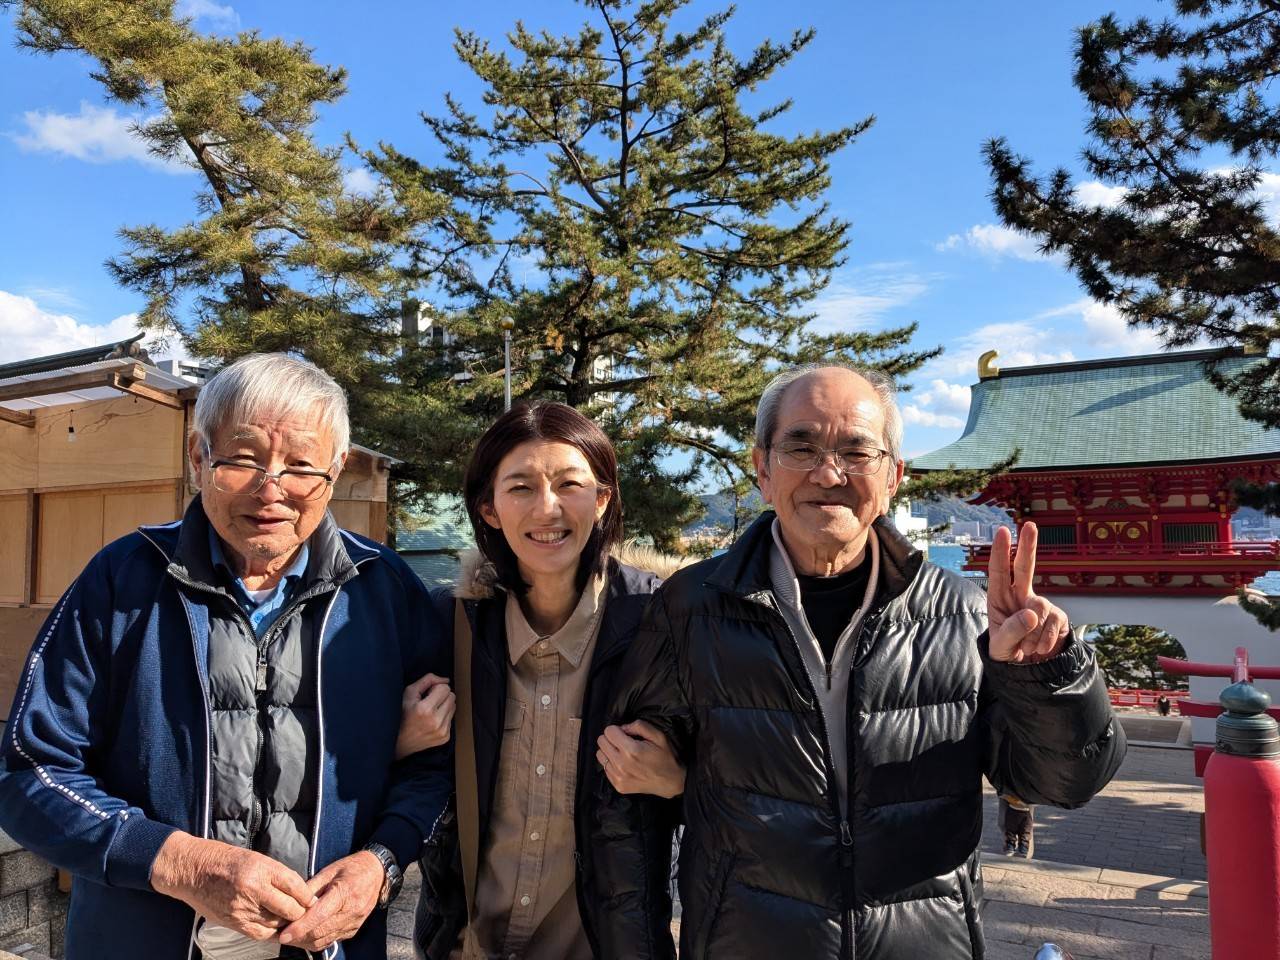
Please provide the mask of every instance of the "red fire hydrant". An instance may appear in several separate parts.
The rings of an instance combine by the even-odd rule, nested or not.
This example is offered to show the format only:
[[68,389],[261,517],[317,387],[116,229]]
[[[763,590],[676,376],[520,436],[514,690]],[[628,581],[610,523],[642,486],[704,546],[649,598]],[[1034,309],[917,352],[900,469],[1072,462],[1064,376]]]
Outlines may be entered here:
[[1210,923],[1213,960],[1280,960],[1280,731],[1275,720],[1265,713],[1271,698],[1246,680],[1240,680],[1224,689],[1219,699],[1225,711],[1218,716],[1215,748],[1205,770],[1206,840],[1210,893]]

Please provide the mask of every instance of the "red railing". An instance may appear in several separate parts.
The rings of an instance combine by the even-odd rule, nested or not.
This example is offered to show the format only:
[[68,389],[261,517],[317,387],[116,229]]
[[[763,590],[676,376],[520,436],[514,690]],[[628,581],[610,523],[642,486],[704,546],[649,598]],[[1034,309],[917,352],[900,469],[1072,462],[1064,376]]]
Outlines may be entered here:
[[1108,692],[1113,706],[1157,707],[1160,696],[1166,697],[1172,702],[1189,697],[1189,692],[1184,690],[1160,690],[1117,688],[1109,688]]
[[[1186,544],[1172,544],[1156,545],[1145,543],[1071,544],[1067,545],[1039,544],[1037,548],[1038,559],[1048,559],[1088,557],[1140,557],[1144,559],[1177,560],[1190,560],[1219,557],[1226,558],[1244,558],[1261,560],[1280,559],[1280,541],[1229,541]],[[990,557],[991,544],[972,544],[965,546],[969,562]]]
[[[1232,664],[1199,663],[1161,656],[1157,658],[1160,668],[1168,673],[1191,676],[1230,678],[1233,683],[1263,679],[1280,679],[1280,666],[1250,665],[1247,648],[1236,647]],[[1222,711],[1221,703],[1180,699],[1177,705],[1181,716],[1215,719]],[[1195,748],[1195,774],[1203,778],[1206,765],[1214,749],[1212,743],[1196,743]],[[1271,707],[1266,712],[1280,722],[1280,707]]]

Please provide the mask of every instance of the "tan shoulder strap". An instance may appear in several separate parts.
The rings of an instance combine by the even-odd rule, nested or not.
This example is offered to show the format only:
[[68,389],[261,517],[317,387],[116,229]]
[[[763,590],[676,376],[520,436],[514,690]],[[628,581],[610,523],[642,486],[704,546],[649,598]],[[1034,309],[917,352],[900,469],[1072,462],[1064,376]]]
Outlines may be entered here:
[[471,682],[473,637],[462,599],[456,601],[454,627],[454,690],[456,699],[455,720],[455,782],[458,834],[469,925],[475,914],[475,896],[478,865],[479,830],[478,791]]

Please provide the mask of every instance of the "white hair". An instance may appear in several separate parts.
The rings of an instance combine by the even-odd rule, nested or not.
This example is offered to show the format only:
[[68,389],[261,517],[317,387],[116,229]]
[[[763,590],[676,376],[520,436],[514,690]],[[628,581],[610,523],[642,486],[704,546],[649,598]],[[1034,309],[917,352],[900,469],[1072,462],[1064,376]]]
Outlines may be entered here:
[[784,371],[773,378],[763,391],[757,407],[755,431],[755,444],[762,449],[768,449],[777,428],[779,412],[784,395],[788,387],[805,376],[826,369],[843,369],[857,374],[869,383],[879,399],[884,417],[884,429],[883,442],[892,460],[896,463],[901,457],[903,422],[896,398],[897,388],[892,377],[878,370],[837,362],[824,362],[800,365]]
[[328,431],[333,441],[334,462],[350,449],[350,429],[346,394],[331,376],[309,361],[281,353],[247,355],[223,368],[202,387],[195,404],[193,431],[209,447],[220,428],[230,424],[252,423],[267,418],[297,417],[315,423],[316,429]]

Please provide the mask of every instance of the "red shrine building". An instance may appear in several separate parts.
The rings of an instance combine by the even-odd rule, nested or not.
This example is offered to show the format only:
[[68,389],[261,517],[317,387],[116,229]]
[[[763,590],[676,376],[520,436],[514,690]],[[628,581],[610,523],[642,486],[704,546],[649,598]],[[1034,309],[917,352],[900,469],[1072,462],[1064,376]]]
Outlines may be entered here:
[[[1065,609],[1074,625],[1121,624],[1154,626],[1177,638],[1193,661],[1230,664],[1236,646],[1247,646],[1253,665],[1280,664],[1280,640],[1239,607],[1235,590],[1280,567],[1280,541],[1240,542],[1232,538],[1233,484],[1238,480],[1259,483],[1280,481],[1280,432],[1243,418],[1232,398],[1215,389],[1205,374],[1209,365],[1233,375],[1259,360],[1233,348],[998,369],[995,350],[982,357],[964,432],[953,444],[911,460],[911,473],[990,466],[1020,452],[1013,468],[993,479],[971,502],[997,504],[1019,524],[1034,520],[1039,531],[1036,589]],[[1191,696],[1215,702],[1222,680],[1191,678]],[[965,569],[986,572],[990,554],[989,544],[970,547]],[[1195,719],[1192,732],[1196,741],[1212,741],[1212,720]],[[1276,701],[1280,703],[1280,684],[1262,682]]]
[[[1231,531],[1234,482],[1268,483],[1280,480],[1280,432],[1242,418],[1232,398],[1215,389],[1204,374],[1208,362],[1231,374],[1255,361],[1237,350],[1210,350],[1003,369],[994,367],[994,352],[984,356],[963,436],[953,444],[912,461],[911,471],[986,467],[1020,451],[1013,469],[990,482],[971,502],[993,504],[1007,510],[1019,525],[1033,519],[1040,530],[1036,588],[1044,594],[1151,594],[1223,596],[1280,567],[1280,542],[1234,542]],[[990,547],[970,547],[966,569],[986,571]]]

